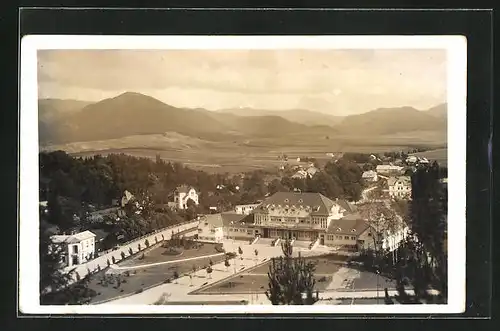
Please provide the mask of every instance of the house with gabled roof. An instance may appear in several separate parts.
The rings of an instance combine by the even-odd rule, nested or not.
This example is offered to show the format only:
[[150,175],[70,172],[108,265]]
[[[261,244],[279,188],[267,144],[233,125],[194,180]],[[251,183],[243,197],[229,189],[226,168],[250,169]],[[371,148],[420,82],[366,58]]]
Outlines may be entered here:
[[49,247],[50,250],[59,249],[62,253],[62,263],[68,266],[78,265],[86,262],[92,259],[95,255],[95,239],[96,235],[92,232],[87,230],[79,233],[74,233],[70,235],[55,235],[51,236],[52,246]]
[[178,187],[177,188],[174,193],[174,201],[175,207],[182,210],[187,208],[190,201],[196,205],[199,205],[199,201],[198,194],[197,190],[194,187],[186,185],[182,185]]
[[364,248],[372,247],[374,244],[374,239],[376,233],[366,220],[362,219],[358,214],[352,214],[337,220],[332,221],[326,231],[325,241],[325,245],[330,246],[334,246],[350,250],[358,250]]
[[201,217],[198,224],[198,240],[204,241],[215,242],[221,242],[224,236],[223,229],[223,222],[221,214],[209,214]]
[[387,183],[389,190],[389,195],[393,198],[403,199],[411,197],[411,188],[412,190],[411,178],[408,176],[399,176],[397,177],[392,177],[388,178]]

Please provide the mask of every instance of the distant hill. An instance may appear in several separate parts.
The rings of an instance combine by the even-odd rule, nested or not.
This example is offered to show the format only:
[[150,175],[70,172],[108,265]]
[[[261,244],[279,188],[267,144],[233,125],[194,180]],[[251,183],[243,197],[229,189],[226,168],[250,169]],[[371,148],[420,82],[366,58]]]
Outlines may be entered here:
[[427,111],[421,111],[411,107],[401,107],[397,108],[380,108],[366,113],[348,116],[339,124],[335,126],[339,133],[349,135],[362,135],[367,136],[371,135],[392,134],[404,132],[433,131],[446,132],[446,118],[435,116]]
[[40,99],[38,102],[38,112],[39,120],[47,123],[53,121],[57,120],[63,116],[67,116],[76,112],[80,110],[93,102],[75,100],[67,99]]
[[111,139],[134,135],[163,133],[168,131],[194,136],[205,134],[224,132],[228,128],[203,113],[173,107],[151,97],[142,94],[131,92],[127,92],[116,97],[103,100],[86,106],[79,111],[65,118],[63,123],[58,123],[57,142],[89,141]]
[[310,126],[290,121],[280,116],[269,115],[253,116],[240,116],[227,113],[211,112],[211,116],[219,121],[236,130],[240,133],[249,137],[269,137],[296,134],[317,134],[321,132],[326,132],[326,134],[332,134],[336,131],[332,127],[312,125]]
[[103,100],[99,102],[84,106],[80,111],[72,113],[55,122],[40,122],[40,142],[55,144],[75,142],[96,141],[139,135],[161,134],[167,132],[176,132],[183,135],[208,140],[223,140],[232,139],[236,136],[268,136],[285,135],[294,133],[306,133],[313,129],[307,126],[289,121],[277,116],[264,116],[248,118],[221,113],[212,112],[202,109],[191,109],[177,108],[166,104],[154,98],[139,93],[127,92],[116,97]]
[[99,141],[134,136],[173,133],[205,141],[241,141],[253,138],[281,138],[288,142],[293,135],[296,141],[309,141],[306,136],[312,139],[322,139],[327,136],[333,138],[339,134],[345,136],[370,136],[402,134],[418,137],[418,132],[446,134],[446,105],[440,105],[423,112],[410,107],[376,109],[367,113],[343,117],[336,117],[305,110],[272,111],[248,109],[210,111],[200,108],[195,109],[177,108],[145,95],[133,92],[127,92],[118,96],[93,103],[83,101],[48,99],[39,101],[39,132],[40,144],[44,146],[78,142]]
[[66,99],[39,99],[38,103],[39,137],[41,141],[50,141],[57,140],[57,132],[64,124],[68,118],[93,102],[85,101]]
[[445,103],[438,105],[427,110],[427,114],[437,117],[447,117],[447,104]]
[[247,117],[262,116],[279,116],[289,121],[310,126],[320,125],[323,126],[333,126],[341,122],[343,118],[342,116],[335,116],[313,111],[302,109],[278,110],[268,110],[249,108],[237,108],[233,109],[224,109],[216,111],[219,113],[224,113]]

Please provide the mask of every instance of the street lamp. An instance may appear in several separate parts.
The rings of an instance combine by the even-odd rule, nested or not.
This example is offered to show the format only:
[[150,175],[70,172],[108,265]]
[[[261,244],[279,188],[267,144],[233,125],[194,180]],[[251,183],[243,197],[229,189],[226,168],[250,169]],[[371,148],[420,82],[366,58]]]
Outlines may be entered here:
[[377,265],[376,275],[377,273],[377,306],[379,303],[379,273],[380,273]]

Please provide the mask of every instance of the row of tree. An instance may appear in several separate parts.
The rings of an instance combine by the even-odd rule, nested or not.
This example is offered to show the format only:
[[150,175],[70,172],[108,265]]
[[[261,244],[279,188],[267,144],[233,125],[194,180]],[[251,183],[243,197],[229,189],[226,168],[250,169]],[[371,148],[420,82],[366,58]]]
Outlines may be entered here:
[[343,158],[335,162],[331,161],[327,163],[322,170],[315,173],[312,177],[300,178],[294,178],[289,176],[280,178],[281,180],[276,179],[269,183],[268,188],[268,193],[272,194],[276,192],[285,191],[318,192],[330,198],[341,198],[353,201],[356,201],[360,199],[364,184],[362,177],[362,169],[353,161]]
[[[433,288],[440,293],[438,300],[442,302],[446,301],[447,293],[447,261],[448,257],[446,244],[447,240],[447,186],[440,181],[443,172],[435,161],[430,166],[417,169],[412,175],[412,194],[410,202],[400,201],[394,201],[389,205],[382,203],[372,203],[365,206],[359,206],[362,215],[370,221],[377,234],[374,238],[380,238],[387,233],[396,233],[407,226],[410,232],[394,251],[390,252],[382,250],[382,243],[379,239],[374,243],[373,250],[366,255],[374,254],[372,259],[365,259],[366,266],[373,268],[388,275],[396,280],[399,296],[398,300],[403,303],[419,302],[429,298],[427,291]],[[410,296],[405,292],[405,286],[411,286],[414,295]]]

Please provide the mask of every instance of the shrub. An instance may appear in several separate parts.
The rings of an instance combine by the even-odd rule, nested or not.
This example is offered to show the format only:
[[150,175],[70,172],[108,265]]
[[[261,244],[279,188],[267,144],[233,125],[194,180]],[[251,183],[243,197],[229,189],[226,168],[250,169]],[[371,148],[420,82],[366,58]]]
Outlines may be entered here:
[[124,272],[124,275],[127,277],[131,276],[130,275],[130,271],[128,270]]
[[171,283],[171,282],[170,278],[167,278],[164,282],[165,284],[170,283]]
[[155,239],[155,243],[158,243],[158,239],[156,235],[154,238]]
[[174,279],[180,278],[179,277],[179,275],[177,271],[174,271],[173,275]]
[[110,261],[111,260],[107,259],[107,264],[108,268],[110,265]]
[[135,294],[137,294],[144,292],[143,291],[143,289],[141,288],[137,290],[136,289]]
[[150,244],[147,238],[145,241],[145,244],[146,248],[149,247]]
[[112,263],[115,264],[116,260],[114,256],[112,256]]
[[125,259],[126,256],[124,252],[122,250],[121,254],[122,260]]
[[129,249],[129,254],[132,255],[133,255],[133,251],[131,247]]
[[139,252],[141,249],[141,244],[139,242],[138,247]]

